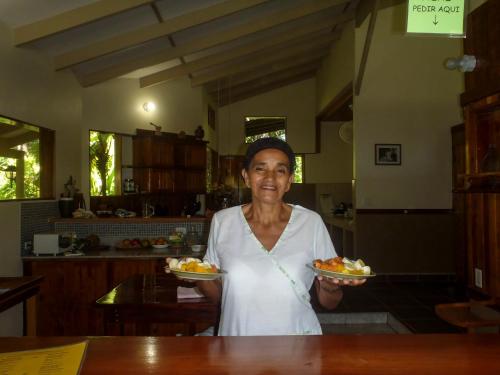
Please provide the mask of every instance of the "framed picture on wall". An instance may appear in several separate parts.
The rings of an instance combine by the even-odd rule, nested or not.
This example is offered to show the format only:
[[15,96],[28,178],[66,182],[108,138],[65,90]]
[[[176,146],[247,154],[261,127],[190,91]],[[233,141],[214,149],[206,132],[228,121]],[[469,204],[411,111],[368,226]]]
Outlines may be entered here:
[[375,144],[375,165],[401,165],[401,144]]
[[208,106],[208,124],[211,128],[215,130],[215,111],[209,104]]

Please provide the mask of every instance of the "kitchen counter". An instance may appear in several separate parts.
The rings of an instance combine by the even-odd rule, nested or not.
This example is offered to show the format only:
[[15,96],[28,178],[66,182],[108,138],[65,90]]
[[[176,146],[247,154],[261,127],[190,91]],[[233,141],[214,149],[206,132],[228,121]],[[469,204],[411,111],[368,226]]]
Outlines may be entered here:
[[170,257],[195,257],[199,258],[204,256],[204,252],[194,252],[188,247],[169,247],[164,249],[122,249],[112,248],[108,250],[94,251],[88,251],[81,255],[70,254],[70,255],[33,255],[21,257],[24,260],[51,260],[66,260],[113,259],[156,259]]
[[78,342],[88,339],[89,343],[81,371],[81,375],[102,374],[157,374],[174,373],[179,375],[201,373],[205,375],[220,374],[319,374],[368,374],[372,375],[403,374],[407,375],[420,374],[434,375],[451,374],[456,375],[478,373],[482,375],[500,374],[500,362],[497,357],[500,350],[500,335],[479,335],[427,334],[423,335],[353,335],[307,336],[241,337],[100,337],[0,338],[0,352],[41,348]]
[[91,224],[97,223],[112,224],[118,223],[119,224],[141,224],[145,223],[148,224],[171,223],[203,223],[211,220],[208,218],[203,216],[181,217],[153,217],[148,218],[138,217],[125,218],[115,217],[110,217],[80,218],[50,218],[48,222],[70,224],[76,223]]

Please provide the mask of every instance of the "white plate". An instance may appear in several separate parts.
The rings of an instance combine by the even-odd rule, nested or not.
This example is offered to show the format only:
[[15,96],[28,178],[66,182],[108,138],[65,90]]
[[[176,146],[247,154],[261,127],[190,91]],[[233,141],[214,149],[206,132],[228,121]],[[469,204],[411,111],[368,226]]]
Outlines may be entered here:
[[338,272],[329,271],[317,268],[309,264],[305,265],[310,268],[318,275],[339,279],[363,279],[373,277],[377,275],[373,272],[369,275],[357,275],[349,274]]
[[171,272],[178,277],[183,279],[196,280],[214,280],[219,278],[223,276],[224,272],[212,273],[204,273],[185,271],[170,269],[170,273]]
[[152,244],[152,247],[158,249],[163,249],[168,247],[169,245],[167,242],[166,244],[160,245],[156,244]]

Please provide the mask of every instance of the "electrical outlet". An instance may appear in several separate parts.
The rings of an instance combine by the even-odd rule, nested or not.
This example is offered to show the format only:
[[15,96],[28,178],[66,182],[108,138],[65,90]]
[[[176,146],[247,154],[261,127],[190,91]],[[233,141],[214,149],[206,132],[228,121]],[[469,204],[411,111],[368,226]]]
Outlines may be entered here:
[[482,270],[477,268],[474,268],[474,285],[479,288],[482,288],[483,286]]

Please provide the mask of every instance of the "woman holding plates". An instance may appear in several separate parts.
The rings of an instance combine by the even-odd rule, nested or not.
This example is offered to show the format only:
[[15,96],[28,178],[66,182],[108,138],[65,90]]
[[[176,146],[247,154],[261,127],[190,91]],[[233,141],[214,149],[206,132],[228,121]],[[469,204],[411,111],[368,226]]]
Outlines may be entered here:
[[221,304],[221,317],[218,334],[222,336],[241,335],[283,335],[322,334],[321,327],[310,303],[309,290],[314,282],[320,304],[329,309],[334,309],[342,298],[341,285],[361,285],[366,279],[357,280],[328,278],[316,275],[309,266],[316,259],[334,258],[336,254],[328,232],[320,216],[316,213],[300,206],[285,203],[282,198],[292,185],[295,157],[290,145],[278,138],[262,138],[250,145],[246,154],[242,175],[245,183],[251,190],[252,198],[251,203],[222,210],[215,214],[212,221],[205,260],[226,272],[221,279],[197,282],[199,288],[208,298]]

